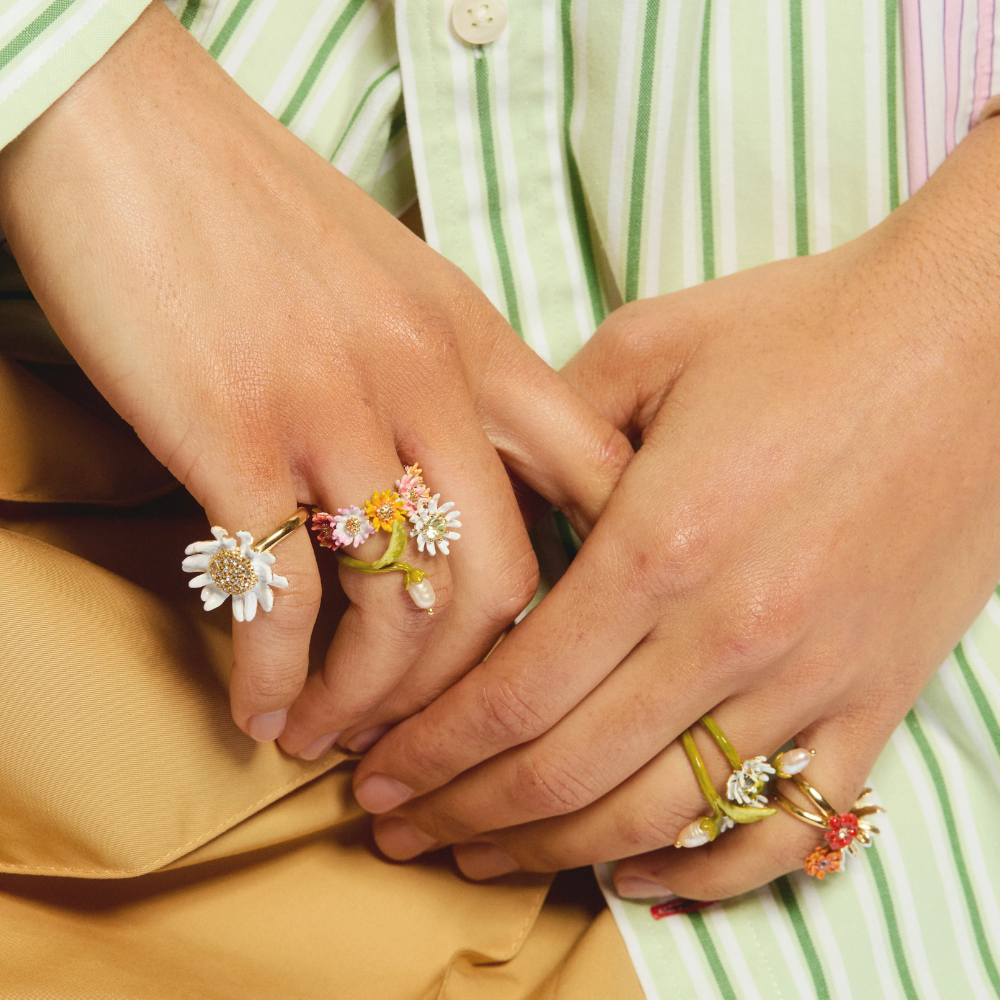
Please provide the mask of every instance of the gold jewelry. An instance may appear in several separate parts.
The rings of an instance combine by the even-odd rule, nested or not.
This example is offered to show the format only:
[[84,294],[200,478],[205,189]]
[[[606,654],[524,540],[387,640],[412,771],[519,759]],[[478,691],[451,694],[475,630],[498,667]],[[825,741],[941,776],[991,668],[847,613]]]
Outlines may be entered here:
[[793,774],[790,779],[818,810],[817,814],[804,809],[779,791],[775,794],[777,802],[786,812],[807,825],[823,830],[825,842],[808,855],[804,862],[804,868],[808,874],[819,878],[842,869],[844,848],[857,858],[860,854],[858,845],[870,847],[872,836],[879,833],[878,829],[866,821],[866,817],[884,811],[879,805],[864,803],[864,799],[873,792],[871,788],[865,788],[849,812],[839,813],[814,786],[799,774]]
[[240,530],[231,538],[227,530],[217,525],[211,528],[214,541],[198,541],[186,547],[182,570],[198,575],[188,582],[191,588],[200,588],[205,611],[218,607],[231,597],[234,618],[238,621],[250,621],[255,617],[258,606],[266,613],[273,607],[272,589],[288,587],[287,579],[273,573],[271,569],[276,557],[268,551],[297,530],[310,517],[306,508],[299,508],[294,515],[256,544],[248,531]]

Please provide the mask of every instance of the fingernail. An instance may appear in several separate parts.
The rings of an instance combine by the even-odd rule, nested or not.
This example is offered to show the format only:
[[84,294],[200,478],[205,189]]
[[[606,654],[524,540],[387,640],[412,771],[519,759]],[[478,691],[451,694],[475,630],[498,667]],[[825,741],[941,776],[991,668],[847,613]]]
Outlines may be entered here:
[[673,895],[666,887],[653,881],[637,877],[624,877],[615,884],[619,896],[628,899],[640,899],[661,898],[665,896]]
[[376,773],[365,779],[355,791],[355,796],[360,805],[369,812],[377,814],[386,812],[395,808],[415,795],[413,790],[398,780],[383,774]]
[[396,860],[408,860],[435,846],[436,840],[418,829],[407,821],[395,816],[378,822],[374,829],[375,839],[380,849],[388,856]]
[[304,760],[310,761],[315,760],[327,753],[333,744],[340,735],[340,732],[321,736],[298,752],[297,756]]
[[253,715],[247,721],[247,731],[252,738],[259,742],[271,742],[277,739],[284,730],[287,716],[287,707],[272,712]]
[[471,843],[456,846],[454,852],[456,861],[463,874],[470,879],[479,880],[492,878],[521,870],[519,863],[494,844],[484,843]]
[[384,725],[371,728],[355,735],[346,745],[348,749],[353,752],[360,753],[366,752],[372,746],[389,730],[390,726]]

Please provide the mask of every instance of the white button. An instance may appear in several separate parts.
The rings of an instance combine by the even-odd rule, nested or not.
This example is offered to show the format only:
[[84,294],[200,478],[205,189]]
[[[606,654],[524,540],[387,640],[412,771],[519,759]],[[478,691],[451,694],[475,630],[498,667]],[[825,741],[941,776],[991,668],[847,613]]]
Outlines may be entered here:
[[508,21],[508,12],[505,0],[455,0],[452,9],[452,23],[455,31],[462,40],[472,45],[482,45],[493,41],[503,33]]

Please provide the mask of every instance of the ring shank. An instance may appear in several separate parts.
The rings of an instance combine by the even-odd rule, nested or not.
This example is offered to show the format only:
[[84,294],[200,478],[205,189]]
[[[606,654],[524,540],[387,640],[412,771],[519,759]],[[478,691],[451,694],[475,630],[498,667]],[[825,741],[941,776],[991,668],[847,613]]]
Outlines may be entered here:
[[254,546],[254,550],[260,553],[267,552],[290,535],[309,519],[310,515],[308,510],[300,507],[296,513]]

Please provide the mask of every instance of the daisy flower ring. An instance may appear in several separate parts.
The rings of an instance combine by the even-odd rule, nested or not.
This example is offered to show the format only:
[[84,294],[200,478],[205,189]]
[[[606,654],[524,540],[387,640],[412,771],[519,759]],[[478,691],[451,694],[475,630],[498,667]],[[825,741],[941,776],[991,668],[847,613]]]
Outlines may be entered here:
[[[395,484],[395,489],[375,490],[362,507],[339,508],[336,515],[317,510],[311,515],[318,545],[332,550],[341,564],[357,572],[370,573],[404,572],[404,587],[415,604],[430,615],[434,613],[435,593],[426,573],[402,560],[408,537],[415,539],[419,553],[448,555],[450,543],[460,538],[457,528],[462,526],[454,502],[440,503],[440,494],[431,495],[419,464],[405,466],[404,474]],[[381,530],[391,535],[389,546],[380,558],[370,562],[348,555],[347,550],[357,547]],[[406,524],[412,525],[407,533]]]
[[206,612],[218,607],[231,597],[233,616],[238,621],[252,621],[259,606],[266,613],[273,607],[273,588],[286,588],[289,580],[272,572],[275,556],[269,551],[300,527],[309,517],[309,512],[301,507],[296,513],[256,544],[250,532],[241,529],[232,538],[226,529],[219,526],[212,527],[213,540],[194,542],[186,548],[182,568],[185,572],[198,574],[188,582],[191,588],[201,588],[201,596]]

